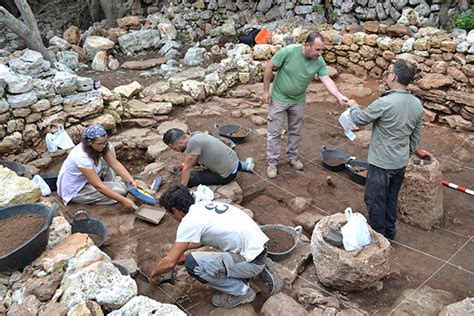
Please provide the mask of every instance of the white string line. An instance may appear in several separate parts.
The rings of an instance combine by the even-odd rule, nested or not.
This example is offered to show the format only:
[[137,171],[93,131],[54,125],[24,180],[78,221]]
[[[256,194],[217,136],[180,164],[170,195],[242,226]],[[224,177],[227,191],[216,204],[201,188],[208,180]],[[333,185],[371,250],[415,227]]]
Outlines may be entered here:
[[439,226],[433,226],[433,228],[439,229],[453,234],[456,235],[461,236],[459,237],[469,238],[472,236],[470,235],[465,235],[461,233],[456,232],[443,228],[442,228]]
[[454,153],[464,145],[467,141],[471,141],[471,136],[470,136],[462,142],[457,146],[455,148],[452,152],[451,150],[450,156],[449,154],[448,159],[450,159]]
[[[421,254],[423,254],[431,258],[439,261],[445,263],[443,264],[448,264],[467,273],[474,275],[474,272],[466,269],[458,265],[456,265],[448,261],[442,259],[430,254],[417,249],[410,246],[402,243],[395,240],[390,240],[394,243],[409,249],[415,252],[417,252]],[[468,241],[470,241],[472,237],[470,237],[469,239],[468,237]]]
[[467,169],[474,170],[474,168],[466,165],[461,162],[461,161],[457,159],[452,157],[450,158],[444,158],[447,156],[445,155],[439,157],[435,157],[439,160],[454,164],[455,165],[457,165]]
[[472,237],[466,241],[448,260],[447,262],[442,265],[435,271],[423,282],[403,300],[394,308],[392,309],[388,315],[390,315],[399,307],[412,296],[423,286],[430,280],[442,269],[447,265],[449,261],[450,261],[468,244],[472,239]]

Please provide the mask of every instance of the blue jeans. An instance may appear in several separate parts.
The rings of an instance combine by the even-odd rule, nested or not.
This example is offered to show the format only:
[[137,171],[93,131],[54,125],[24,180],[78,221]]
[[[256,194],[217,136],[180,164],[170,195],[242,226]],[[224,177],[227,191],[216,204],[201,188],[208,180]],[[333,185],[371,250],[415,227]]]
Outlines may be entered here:
[[365,192],[364,199],[368,210],[370,226],[377,232],[383,234],[386,238],[394,240],[396,233],[395,225],[397,216],[397,202],[400,189],[404,179],[405,167],[398,169],[386,169],[380,168],[374,165],[370,164],[368,170],[368,174],[365,186]]
[[257,276],[262,272],[265,266],[266,254],[265,250],[252,261],[248,263],[245,258],[239,254],[228,252],[196,252],[186,255],[185,266],[189,274],[201,282],[210,285],[210,286],[227,294],[238,296],[246,294],[249,288],[248,282],[250,278]]

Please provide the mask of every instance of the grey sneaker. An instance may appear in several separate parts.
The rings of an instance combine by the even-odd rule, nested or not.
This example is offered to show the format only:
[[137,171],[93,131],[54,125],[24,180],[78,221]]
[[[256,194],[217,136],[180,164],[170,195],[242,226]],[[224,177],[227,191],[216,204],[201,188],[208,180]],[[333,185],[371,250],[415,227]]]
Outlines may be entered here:
[[304,167],[303,163],[301,161],[297,159],[294,159],[290,161],[290,164],[297,170],[302,170]]
[[256,293],[250,286],[249,289],[247,293],[243,295],[239,296],[230,295],[230,294],[221,293],[213,296],[211,301],[214,306],[229,309],[237,306],[243,304],[251,302],[256,298]]
[[276,270],[273,261],[269,258],[267,256],[266,260],[266,264],[264,270],[260,273],[259,277],[266,285],[270,294],[273,295],[281,291],[281,290],[283,286],[283,281]]
[[268,178],[272,179],[276,177],[277,175],[277,166],[275,165],[268,165],[267,170],[267,174]]

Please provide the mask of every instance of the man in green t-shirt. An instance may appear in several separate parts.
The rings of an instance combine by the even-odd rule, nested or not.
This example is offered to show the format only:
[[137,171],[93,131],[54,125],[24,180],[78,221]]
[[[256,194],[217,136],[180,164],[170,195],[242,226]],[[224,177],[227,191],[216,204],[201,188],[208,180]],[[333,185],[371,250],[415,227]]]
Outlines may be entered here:
[[[303,122],[305,106],[306,90],[311,80],[317,75],[327,90],[335,97],[341,105],[345,105],[349,99],[340,93],[333,80],[329,77],[325,62],[321,55],[324,49],[324,39],[318,32],[311,32],[303,45],[294,44],[283,47],[267,63],[264,74],[264,82],[263,101],[269,103],[269,108],[267,122],[267,176],[274,179],[277,174],[277,165],[280,153],[280,140],[286,115],[288,120],[288,142],[286,156],[291,165],[298,170],[303,170],[303,164],[298,158],[298,147],[300,139],[300,130]],[[277,70],[270,98],[269,91],[274,66]]]

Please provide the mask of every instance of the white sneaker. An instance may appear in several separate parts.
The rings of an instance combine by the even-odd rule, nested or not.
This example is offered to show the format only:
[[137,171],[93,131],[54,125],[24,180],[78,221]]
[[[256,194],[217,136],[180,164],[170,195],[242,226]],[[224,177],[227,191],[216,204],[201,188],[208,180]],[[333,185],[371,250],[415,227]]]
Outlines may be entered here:
[[254,161],[255,160],[251,157],[249,157],[245,159],[242,165],[242,170],[249,172],[253,172],[255,164]]
[[303,163],[301,161],[297,159],[294,159],[290,161],[290,164],[297,170],[302,170],[304,167]]
[[267,174],[268,178],[272,179],[276,177],[277,175],[277,166],[275,165],[268,165],[267,170]]

